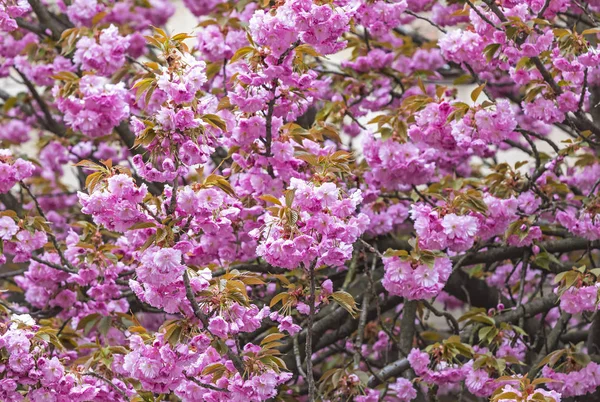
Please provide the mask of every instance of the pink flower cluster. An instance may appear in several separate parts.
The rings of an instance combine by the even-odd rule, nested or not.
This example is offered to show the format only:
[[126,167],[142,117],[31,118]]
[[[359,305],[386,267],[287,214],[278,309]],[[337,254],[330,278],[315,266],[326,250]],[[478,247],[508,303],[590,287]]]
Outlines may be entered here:
[[168,95],[168,99],[173,101],[174,103],[179,104],[190,102],[194,99],[196,92],[200,90],[207,80],[205,72],[206,62],[198,60],[186,53],[180,53],[178,56],[182,67],[174,74],[165,68],[157,80],[158,88]]
[[600,385],[600,365],[594,362],[589,362],[584,368],[566,373],[556,371],[548,365],[543,366],[541,373],[543,377],[548,378],[555,381],[548,382],[547,387],[551,390],[560,392],[563,397],[569,397],[580,396],[594,393]]
[[[26,229],[22,229],[9,241],[5,242],[4,246],[3,253],[0,257],[0,263],[6,263],[6,258],[5,254],[13,254],[13,262],[24,262],[29,261],[32,252],[43,247],[48,242],[48,237],[44,231],[38,230],[31,231]],[[5,236],[7,237],[15,231],[11,224],[3,228]],[[2,224],[6,226],[7,220],[4,220]]]
[[282,315],[277,312],[272,312],[269,316],[270,319],[279,323],[278,330],[282,332],[287,332],[292,336],[301,331],[302,328],[298,325],[294,324],[293,317],[288,315]]
[[[129,116],[128,94],[123,83],[115,84],[110,84],[108,79],[93,75],[85,75],[79,81],[79,95],[74,94],[64,98],[58,98],[57,105],[59,109],[64,115],[64,123],[73,130],[78,131],[89,137],[96,138],[110,134],[115,127]],[[59,87],[55,87],[57,96]]]
[[[83,263],[89,258],[97,256],[95,250],[81,247],[80,235],[70,230],[65,239],[67,247],[64,253],[65,258],[77,272],[70,273],[54,268],[60,266],[66,268],[62,259],[57,253],[46,252],[37,256],[44,262],[32,261],[27,271],[23,275],[15,276],[15,281],[24,291],[25,300],[34,307],[38,309],[58,308],[57,314],[62,320],[72,318],[75,323],[81,318],[93,313],[108,315],[112,313],[125,313],[129,307],[128,301],[120,296],[120,286],[116,283],[119,274],[127,269],[126,265],[120,262],[115,263],[108,259],[88,264]],[[40,248],[49,240],[44,232],[38,231],[32,234],[27,230],[21,230],[16,236],[16,241],[5,242],[5,252],[14,254],[13,261],[17,262],[30,259],[32,251]]]
[[223,0],[184,0],[185,5],[194,15],[198,17],[206,15],[213,11],[218,5],[224,2]]
[[463,367],[456,364],[451,364],[444,361],[440,361],[431,368],[431,359],[428,353],[427,353],[415,348],[411,350],[407,358],[412,368],[418,376],[419,376],[427,383],[435,384],[439,386],[458,383],[464,380],[466,373],[466,369]]
[[35,168],[32,163],[19,158],[15,158],[10,150],[6,149],[0,149],[0,193],[6,193],[17,183],[32,176]]
[[396,256],[392,256],[383,258],[385,273],[382,283],[386,290],[391,294],[401,296],[409,300],[428,299],[435,297],[441,292],[452,271],[452,264],[449,258],[445,257],[436,257],[432,265],[417,261],[412,261]]
[[177,214],[183,219],[188,219],[193,216],[190,226],[193,232],[203,234],[200,238],[192,240],[186,236],[182,237],[187,240],[193,241],[193,248],[187,255],[192,264],[201,266],[206,264],[215,263],[221,264],[226,261],[245,260],[255,257],[256,242],[247,233],[260,225],[253,220],[261,213],[257,207],[247,208],[239,201],[234,199],[215,187],[195,190],[187,186],[179,190],[177,197]]
[[129,340],[131,351],[124,358],[122,364],[122,371],[131,377],[141,382],[145,389],[158,393],[166,393],[173,390],[179,386],[184,379],[183,372],[186,367],[195,360],[194,354],[186,344],[180,344],[174,350],[164,339],[163,334],[157,334],[156,338],[151,344],[146,344],[140,336],[136,335],[131,336]]
[[453,251],[464,251],[471,247],[479,229],[479,224],[478,220],[475,216],[467,215],[458,215],[454,213],[449,213],[442,216],[439,211],[426,204],[413,204],[410,214],[414,222],[414,227],[420,243],[424,248],[432,250],[442,250],[448,248]]
[[[155,134],[153,139],[146,147],[151,152],[157,150],[147,162],[138,154],[132,161],[140,176],[147,180],[161,182],[172,181],[175,177],[184,175],[189,171],[185,165],[189,166],[206,163],[210,155],[214,152],[219,129],[204,123],[198,118],[202,113],[214,111],[216,98],[210,94],[201,98],[196,96],[206,82],[205,62],[196,60],[190,53],[175,52],[167,56],[171,59],[169,67],[161,67],[161,73],[155,77],[158,90],[154,93],[159,105],[145,105],[151,115],[151,120],[142,121],[136,118],[131,119],[131,126],[136,136],[146,135],[149,130]],[[198,98],[198,105],[193,108],[188,104]]]
[[13,119],[0,123],[0,141],[4,141],[16,144],[21,144],[28,141],[31,128],[27,123],[20,120]]
[[124,232],[135,224],[148,220],[145,214],[141,212],[138,204],[142,202],[147,192],[147,188],[145,184],[137,187],[132,177],[125,174],[118,174],[108,178],[102,188],[98,188],[90,194],[86,194],[82,192],[78,193],[79,201],[83,207],[82,212],[89,214],[93,217],[95,223],[103,226],[110,230],[120,232]]
[[490,375],[486,370],[482,369],[473,370],[472,363],[471,361],[463,367],[468,371],[465,378],[465,384],[467,388],[473,395],[481,397],[489,397],[498,387],[498,382],[493,378]]
[[350,18],[342,8],[337,7],[333,9],[328,5],[315,5],[312,0],[290,0],[277,9],[276,13],[266,13],[262,10],[256,10],[249,23],[250,32],[257,43],[270,48],[274,56],[278,57],[286,51],[297,39],[314,47],[317,52],[324,54],[334,53],[344,48],[345,42],[338,41],[341,35],[348,30],[348,25]]
[[[486,194],[483,199],[488,211],[484,213],[473,211],[461,215],[449,211],[447,205],[440,204],[436,207],[422,203],[413,204],[410,213],[419,242],[424,248],[432,250],[443,250],[447,248],[452,251],[457,252],[466,250],[472,247],[476,238],[488,239],[505,233],[511,223],[517,219],[518,200],[513,197],[502,199]],[[519,229],[518,233],[510,236],[507,241],[511,244],[519,246],[530,245],[535,240],[541,238],[541,230],[538,226],[528,225],[524,223]],[[530,210],[526,205],[521,205],[522,209]]]
[[75,0],[67,7],[66,12],[69,20],[78,25],[81,26],[91,25],[93,17],[104,9],[104,5],[96,0]]
[[460,148],[472,148],[475,150],[482,150],[476,153],[482,153],[488,144],[496,144],[509,137],[509,136],[517,126],[517,122],[512,108],[508,100],[501,99],[496,102],[495,107],[491,108],[482,108],[474,112],[474,114],[467,114],[462,120],[452,123],[452,135]]
[[[42,309],[50,305],[53,307],[58,306],[65,308],[72,307],[77,298],[76,293],[69,289],[61,290],[61,286],[69,279],[70,274],[47,266],[34,261],[32,261],[27,272],[21,277],[17,277],[16,281],[25,291],[25,298],[35,308]],[[57,253],[43,253],[44,260],[58,265],[62,264]]]
[[405,222],[409,215],[408,207],[403,203],[398,203],[390,205],[375,202],[362,205],[361,212],[367,215],[370,222],[366,233],[370,235],[382,235],[391,232]]
[[134,33],[130,36],[139,42],[140,37],[139,33],[151,26],[163,26],[175,12],[175,6],[167,0],[150,0],[145,3],[139,3],[132,0],[117,1],[108,3],[96,0],[72,0],[66,8],[62,1],[58,2],[61,11],[65,12],[71,22],[78,26],[91,26],[94,21],[94,17],[99,20],[94,22],[115,24],[121,26],[127,26],[133,29]]
[[[136,270],[138,275],[138,279],[149,285],[156,286],[167,286],[172,284],[180,279],[186,267],[182,263],[183,256],[180,250],[172,248],[164,248],[152,247],[143,252],[140,260],[141,264]],[[208,287],[208,281],[205,281],[205,287]]]
[[507,393],[516,395],[517,400],[514,397],[509,399],[498,399],[498,402],[515,402],[519,400],[524,400],[523,398],[527,398],[526,400],[548,400],[556,402],[561,402],[561,394],[553,390],[549,391],[541,388],[538,388],[533,391],[529,391],[529,394],[524,394],[524,392],[515,387],[511,385],[505,385],[502,389],[502,391]]
[[487,207],[486,213],[477,215],[479,222],[478,236],[483,239],[487,239],[504,234],[510,224],[517,219],[517,209],[521,209],[524,213],[529,214],[533,213],[539,204],[534,203],[528,198],[524,197],[517,200],[513,197],[505,198],[504,199],[495,197],[489,194],[485,194],[483,200]]
[[118,29],[115,25],[111,25],[102,31],[97,39],[85,36],[79,39],[76,45],[76,50],[73,57],[73,61],[86,71],[93,71],[102,76],[109,76],[122,67],[125,61],[125,57],[129,44],[128,45],[129,38],[120,35]]
[[590,240],[596,240],[600,239],[600,216],[592,211],[586,211],[585,209],[581,211],[574,209],[567,209],[569,210],[557,212],[556,219],[559,223],[575,235],[583,237]]
[[443,150],[454,150],[456,147],[456,140],[452,134],[452,126],[447,122],[448,118],[454,109],[450,103],[446,102],[432,102],[416,114],[415,124],[411,125],[408,132],[411,139],[416,143],[437,148]]
[[397,27],[401,22],[402,15],[407,8],[407,4],[406,0],[396,0],[389,2],[381,0],[370,2],[362,2],[356,11],[355,18],[356,22],[368,29],[371,34],[378,35],[386,33],[391,29]]
[[486,61],[483,55],[483,50],[487,44],[486,40],[476,33],[466,30],[451,30],[439,39],[438,44],[445,59],[457,63],[467,62],[471,64],[483,65]]
[[209,321],[208,330],[214,335],[224,339],[234,336],[242,332],[251,332],[257,330],[260,326],[264,318],[269,316],[270,310],[268,306],[264,306],[261,310],[255,304],[250,307],[245,307],[237,303],[231,303],[228,308],[221,311],[219,316],[212,317]]
[[[572,314],[577,314],[586,311],[596,312],[598,306],[600,287],[600,283],[596,284],[591,286],[572,287],[568,289],[560,295],[560,306],[563,311]],[[555,293],[558,293],[559,288],[555,288]]]
[[[23,401],[22,391],[26,391],[28,400],[35,402],[54,402],[67,400],[75,402],[81,402],[95,400],[109,400],[119,402],[124,400],[120,392],[109,386],[101,379],[90,376],[79,376],[68,372],[65,366],[73,359],[73,354],[59,352],[53,353],[53,347],[44,338],[42,334],[37,334],[40,328],[30,316],[26,314],[12,316],[8,326],[0,336],[0,347],[8,356],[2,366],[2,380],[0,380],[0,399],[9,402]],[[129,392],[127,384],[115,377],[112,382],[117,389]]]
[[375,70],[382,69],[390,65],[394,59],[394,54],[390,52],[386,52],[380,49],[372,49],[367,55],[358,57],[353,61],[342,61],[342,67],[346,68],[350,68],[355,70],[359,72],[366,72],[371,70]]
[[356,214],[356,208],[362,199],[361,192],[357,190],[347,197],[342,197],[340,189],[333,183],[324,183],[318,186],[300,179],[292,178],[289,187],[295,194],[288,218],[267,213],[264,218],[265,225],[262,231],[256,230],[252,233],[261,240],[255,252],[272,265],[290,269],[294,269],[302,265],[307,268],[316,260],[316,265],[342,266],[351,256],[354,243],[365,230],[368,224],[368,217],[362,213]]
[[76,68],[70,60],[58,54],[51,63],[32,63],[27,56],[19,55],[14,58],[14,66],[23,74],[36,85],[45,86],[52,86],[56,80],[52,76],[62,72],[73,72]]
[[395,400],[399,402],[408,402],[414,400],[417,396],[417,392],[410,380],[400,377],[394,382],[389,385],[389,390],[393,395],[396,399]]
[[425,183],[432,177],[435,171],[435,163],[432,162],[434,155],[434,150],[421,150],[411,143],[400,143],[390,139],[383,140],[370,136],[365,140],[363,152],[365,159],[372,170],[365,175],[373,184],[390,190],[406,190],[411,185],[417,185]]
[[453,105],[445,101],[429,103],[425,108],[417,113],[415,124],[409,128],[409,136],[415,143],[420,145],[424,150],[430,147],[441,150],[474,153],[478,155],[485,155],[488,151],[488,145],[497,144],[506,139],[511,135],[517,126],[517,121],[513,109],[508,101],[501,99],[496,101],[495,105],[484,108],[476,107],[472,109],[461,119],[448,121],[450,114],[455,110]]
[[434,48],[430,49],[417,49],[411,56],[402,56],[395,60],[391,67],[407,75],[412,74],[420,70],[437,70],[443,67],[446,63],[441,55],[440,49]]
[[[130,280],[129,285],[139,299],[157,308],[161,308],[170,313],[185,312],[191,315],[191,308],[187,300],[182,275],[187,265],[204,266],[211,264],[224,264],[237,260],[245,260],[255,257],[256,242],[247,233],[256,228],[258,224],[242,220],[257,214],[250,209],[245,209],[241,204],[214,187],[194,190],[189,185],[178,189],[176,200],[176,219],[180,222],[176,229],[181,230],[183,226],[188,226],[187,230],[181,233],[181,239],[171,247],[151,247],[142,252],[135,253],[136,259],[140,264],[136,266],[137,280]],[[230,332],[250,331],[261,323],[262,317],[267,312],[257,311],[256,306],[244,307],[237,305],[229,305],[226,313],[221,314],[222,321],[214,321],[219,333],[226,337]],[[212,277],[210,269],[206,268],[190,274],[190,283],[193,290],[198,293],[206,290]],[[141,247],[155,231],[154,227],[141,230],[133,230],[126,232],[128,239],[128,247]],[[171,197],[171,189],[167,188],[166,193]],[[196,237],[194,233],[202,234]],[[239,241],[245,242],[240,246]]]
[[4,1],[0,4],[0,31],[7,32],[11,32],[17,29],[18,25],[15,18],[21,17],[28,13],[31,9],[31,8],[27,0],[10,0]]
[[[491,374],[486,367],[474,369],[475,360],[470,360],[462,366],[465,373],[464,382],[468,390],[476,396],[488,398],[499,388],[505,385],[509,385],[510,381],[496,379],[497,372],[493,368]],[[478,347],[473,348],[479,353],[485,353],[498,359],[504,358],[508,356],[521,361],[525,358],[527,347],[519,338],[515,336],[514,332],[509,330],[504,333],[501,345],[496,350],[493,355],[488,352],[486,348]],[[477,353],[476,357],[481,356]]]
[[[141,382],[145,388],[160,393],[172,391],[185,402],[218,401],[244,400],[254,402],[264,401],[275,396],[279,385],[285,382],[291,377],[291,373],[277,373],[271,370],[265,369],[258,373],[252,373],[248,379],[244,379],[236,370],[230,360],[223,359],[219,353],[210,345],[210,338],[204,335],[198,335],[191,339],[188,345],[182,343],[172,348],[162,334],[157,334],[152,343],[145,343],[141,337],[135,335],[130,338],[131,351],[123,358],[122,369],[117,366],[119,362],[115,361],[116,370]],[[210,384],[213,374],[201,375],[205,368],[214,364],[223,364],[226,374],[216,381],[215,389],[204,387],[200,384]],[[257,353],[261,348],[251,344],[246,344],[243,353]]]
[[[152,247],[140,253],[140,265],[136,267],[137,280],[130,280],[129,285],[139,299],[154,307],[160,308],[170,313],[185,311],[191,315],[191,310],[186,295],[182,275],[186,268],[183,262],[183,257],[181,249]],[[209,286],[209,282],[212,277],[210,270],[206,268],[190,277],[190,285],[193,291],[198,292],[205,290]],[[182,244],[179,248],[186,246]]]
[[209,25],[199,30],[197,36],[198,40],[197,47],[201,53],[203,58],[208,61],[221,63],[227,59],[231,59],[237,50],[247,44],[247,39],[244,31],[230,27],[226,31],[216,25]]

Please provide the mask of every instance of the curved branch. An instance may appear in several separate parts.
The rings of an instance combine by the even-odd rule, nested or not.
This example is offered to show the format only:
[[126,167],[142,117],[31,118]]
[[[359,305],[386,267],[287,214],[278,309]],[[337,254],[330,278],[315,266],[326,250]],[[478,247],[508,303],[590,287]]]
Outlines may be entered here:
[[385,367],[379,372],[378,377],[374,376],[371,376],[368,381],[368,387],[373,388],[377,386],[382,383],[382,379],[384,381],[390,378],[399,376],[403,373],[410,368],[410,362],[405,358],[396,361]]

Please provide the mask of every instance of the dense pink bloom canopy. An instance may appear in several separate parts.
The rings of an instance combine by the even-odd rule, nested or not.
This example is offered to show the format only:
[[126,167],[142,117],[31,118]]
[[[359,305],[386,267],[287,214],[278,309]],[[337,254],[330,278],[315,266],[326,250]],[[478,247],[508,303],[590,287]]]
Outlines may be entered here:
[[[0,402],[244,401],[438,401],[547,402],[600,400],[600,118],[600,0],[185,0],[173,3],[167,0],[0,0]],[[195,22],[188,33],[174,14],[177,10]]]

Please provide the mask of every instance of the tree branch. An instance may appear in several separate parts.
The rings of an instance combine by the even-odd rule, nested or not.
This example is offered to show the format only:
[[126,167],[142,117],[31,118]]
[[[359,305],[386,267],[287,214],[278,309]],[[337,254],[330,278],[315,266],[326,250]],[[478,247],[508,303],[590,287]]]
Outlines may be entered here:
[[379,371],[378,377],[374,376],[370,377],[367,384],[369,388],[373,388],[377,386],[383,382],[380,380],[386,380],[393,377],[398,377],[403,373],[410,368],[410,362],[405,358],[398,360],[389,365],[384,367],[383,369]]
[[314,263],[309,267],[310,285],[309,306],[310,310],[307,322],[305,352],[307,381],[308,385],[308,394],[309,402],[314,402],[316,389],[313,371],[312,354],[313,354],[312,341],[313,335],[312,331],[315,312],[315,294],[316,290],[315,279],[315,265]]

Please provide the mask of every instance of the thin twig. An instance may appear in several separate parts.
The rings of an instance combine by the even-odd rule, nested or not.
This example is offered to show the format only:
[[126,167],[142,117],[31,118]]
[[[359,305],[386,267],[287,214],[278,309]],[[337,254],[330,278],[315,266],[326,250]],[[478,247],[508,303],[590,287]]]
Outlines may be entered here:
[[587,89],[588,81],[588,69],[587,67],[584,71],[584,78],[583,82],[582,91],[580,95],[580,97],[578,105],[578,110],[581,112],[583,109],[584,102]]
[[435,315],[438,317],[445,317],[448,322],[452,328],[453,332],[458,335],[460,330],[459,331],[459,326],[458,322],[454,316],[452,314],[445,311],[440,311],[435,308],[432,304],[425,300],[422,301],[425,307]]
[[229,390],[215,386],[214,385],[201,382],[195,378],[192,377],[188,375],[185,376],[188,380],[193,382],[203,388],[210,389],[216,391],[228,393],[230,392]]
[[118,392],[124,399],[128,401],[130,400],[125,392],[120,388],[116,386],[113,382],[102,376],[96,373],[92,372],[86,372],[81,375],[94,377],[103,381],[106,383]]
[[[557,322],[555,326],[550,333],[547,338],[545,342],[548,353],[549,353],[555,350],[560,340],[560,336],[565,329],[572,315],[564,312],[563,312]],[[544,356],[539,356],[537,360],[533,364],[528,372],[527,377],[532,380],[536,377],[538,373],[541,368],[539,363],[543,360]]]
[[312,353],[312,340],[313,336],[312,332],[315,313],[315,295],[316,291],[315,278],[315,262],[309,268],[310,291],[309,300],[308,299],[310,310],[307,322],[307,327],[305,347],[306,372],[307,376],[309,402],[314,402],[316,389],[313,372]]
[[427,22],[434,27],[443,33],[447,33],[447,31],[443,28],[429,19],[420,15],[417,14],[409,10],[406,10],[405,13],[414,17],[415,18],[426,21]]
[[[183,274],[183,278],[186,291],[186,296],[192,307],[195,316],[201,321],[203,325],[205,330],[210,333],[210,331],[208,328],[208,319],[204,313],[202,312],[194,295],[191,287],[189,277],[186,269]],[[233,364],[240,374],[244,377],[246,376],[246,371],[243,363],[240,357],[236,354],[226,345],[225,345],[228,358],[232,360]]]
[[306,379],[307,377],[306,372],[304,371],[301,359],[299,344],[298,335],[297,333],[293,338],[293,349],[295,357],[296,364],[299,374]]
[[543,15],[548,8],[551,2],[551,0],[546,0],[542,8],[539,12],[537,16],[538,19],[543,19]]
[[5,272],[0,273],[0,279],[12,278],[12,277],[20,275],[24,273],[29,269],[25,268],[22,268],[24,269],[21,269]]
[[364,293],[362,301],[360,318],[358,327],[357,334],[354,346],[354,366],[358,370],[361,356],[361,348],[364,340],[364,336],[365,328],[367,321],[367,317],[370,299],[371,289]]
[[465,0],[466,2],[475,12],[481,19],[494,28],[500,30],[500,28],[499,28],[481,12],[470,0]]
[[[68,268],[67,272],[76,273],[78,270],[73,266],[71,264],[64,255],[61,248],[59,246],[56,237],[53,232],[50,231],[46,233],[50,238],[53,245],[59,255],[62,263]],[[28,186],[21,180],[20,184],[25,190],[33,201],[39,214],[44,220],[44,221],[49,222],[46,216],[37,199],[33,194]]]
[[52,262],[44,260],[34,255],[31,255],[31,259],[39,263],[47,266],[51,268],[72,274],[72,273],[76,273],[76,271],[72,271],[69,269],[60,265],[52,263]]

